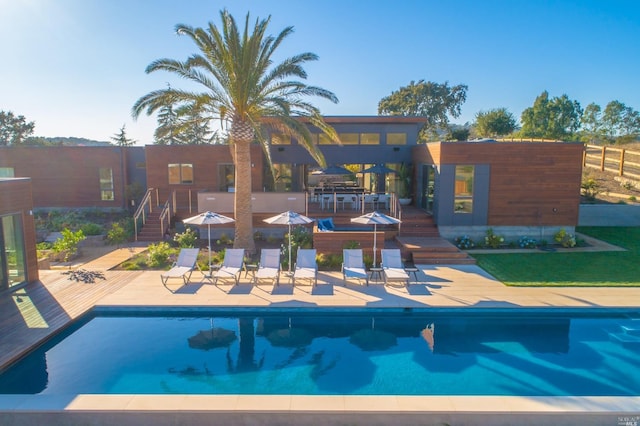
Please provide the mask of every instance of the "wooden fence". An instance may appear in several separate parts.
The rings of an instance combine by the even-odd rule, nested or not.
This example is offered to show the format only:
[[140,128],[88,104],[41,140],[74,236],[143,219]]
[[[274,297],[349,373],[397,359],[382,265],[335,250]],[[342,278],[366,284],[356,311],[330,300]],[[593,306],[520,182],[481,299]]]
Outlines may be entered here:
[[612,172],[618,175],[633,179],[640,180],[640,152],[627,150],[623,148],[616,148],[608,146],[585,145],[585,149],[583,153],[583,167],[588,167],[598,169],[602,171]]

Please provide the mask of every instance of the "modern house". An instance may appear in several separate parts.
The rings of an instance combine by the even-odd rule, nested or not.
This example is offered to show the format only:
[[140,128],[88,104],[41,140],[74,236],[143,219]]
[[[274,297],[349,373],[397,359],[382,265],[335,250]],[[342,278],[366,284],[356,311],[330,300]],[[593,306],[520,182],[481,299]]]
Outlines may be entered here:
[[[274,176],[260,145],[252,146],[253,209],[258,221],[267,215],[291,209],[318,217],[339,214],[349,218],[371,209],[382,209],[393,215],[401,215],[403,208],[396,203],[401,183],[396,173],[403,167],[411,170],[412,209],[421,211],[420,220],[431,222],[437,236],[450,240],[463,235],[481,239],[489,227],[497,234],[516,239],[524,235],[549,240],[560,228],[573,233],[578,219],[584,144],[557,142],[506,142],[484,141],[418,143],[418,133],[426,121],[421,117],[357,116],[329,116],[324,119],[335,128],[343,144],[333,145],[314,127],[309,128],[330,169],[322,171],[306,150],[295,140],[269,129],[269,120],[265,120],[266,136],[271,143],[269,153],[273,163]],[[178,221],[198,212],[209,210],[233,215],[234,170],[231,149],[224,145],[149,145],[141,147],[0,147],[0,177],[29,177],[33,191],[33,206],[22,205],[21,209],[61,207],[140,210],[147,219],[167,208],[166,224],[155,230],[148,221],[151,239],[160,239],[170,220]],[[366,173],[373,166],[382,166],[382,173]],[[380,194],[368,204],[366,194]],[[348,173],[333,172],[337,167],[347,167]]]

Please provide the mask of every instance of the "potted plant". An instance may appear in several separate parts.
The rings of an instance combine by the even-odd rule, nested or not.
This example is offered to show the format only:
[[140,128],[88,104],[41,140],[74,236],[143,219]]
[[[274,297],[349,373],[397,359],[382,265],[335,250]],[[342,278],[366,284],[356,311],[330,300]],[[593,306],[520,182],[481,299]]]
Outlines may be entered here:
[[398,178],[399,182],[398,189],[398,193],[399,201],[401,205],[407,205],[411,203],[412,171],[412,166],[402,163],[398,171]]

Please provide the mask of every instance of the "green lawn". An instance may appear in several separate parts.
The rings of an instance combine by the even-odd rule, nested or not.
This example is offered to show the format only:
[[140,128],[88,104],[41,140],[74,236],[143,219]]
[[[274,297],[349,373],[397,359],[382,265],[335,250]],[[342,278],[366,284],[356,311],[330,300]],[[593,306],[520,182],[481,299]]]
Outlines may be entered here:
[[576,231],[629,250],[622,252],[571,252],[565,253],[551,252],[539,253],[527,252],[512,254],[470,254],[476,259],[479,266],[507,285],[514,286],[640,286],[640,227],[579,227]]

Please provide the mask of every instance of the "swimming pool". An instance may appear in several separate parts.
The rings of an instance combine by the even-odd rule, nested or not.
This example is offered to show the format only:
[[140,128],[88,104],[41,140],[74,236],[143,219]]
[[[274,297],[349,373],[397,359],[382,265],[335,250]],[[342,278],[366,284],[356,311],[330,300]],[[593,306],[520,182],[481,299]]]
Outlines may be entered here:
[[609,316],[470,314],[455,312],[432,314],[304,314],[300,313],[272,314],[259,313],[225,314],[211,312],[209,317],[200,313],[192,315],[96,315],[85,319],[32,353],[0,376],[0,392],[14,394],[215,394],[328,395],[502,395],[527,396],[640,396],[640,368],[638,364],[640,320],[624,315]]

